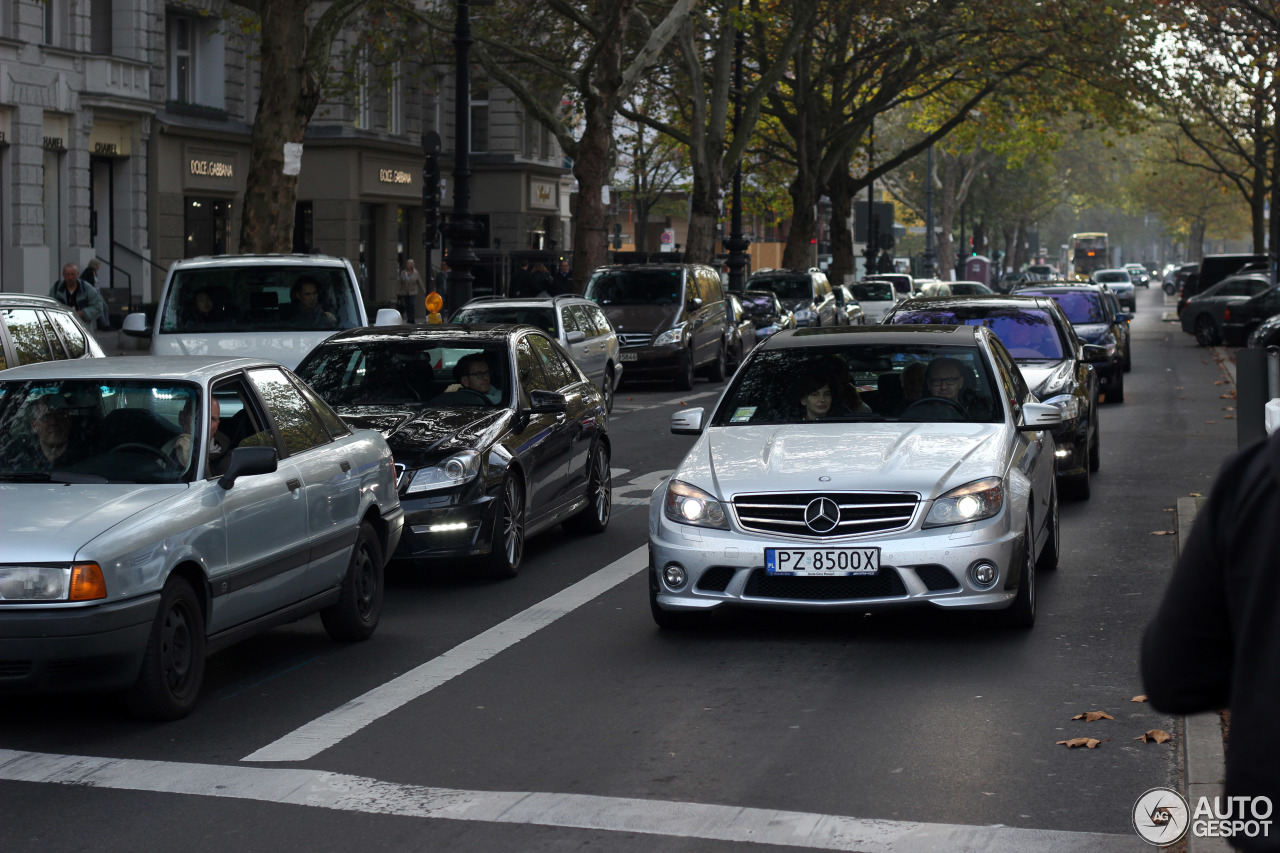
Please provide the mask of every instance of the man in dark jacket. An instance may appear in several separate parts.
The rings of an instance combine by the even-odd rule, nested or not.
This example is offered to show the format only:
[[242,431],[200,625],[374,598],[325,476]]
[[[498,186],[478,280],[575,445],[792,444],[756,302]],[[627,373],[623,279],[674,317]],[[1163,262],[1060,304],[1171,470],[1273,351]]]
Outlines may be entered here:
[[568,259],[563,259],[559,261],[558,269],[551,275],[551,284],[550,293],[553,295],[563,295],[575,293],[573,278]]
[[62,280],[55,282],[50,291],[49,296],[72,308],[88,328],[95,328],[106,311],[106,305],[102,297],[93,285],[80,281],[78,267],[73,263],[64,264]]
[[[1280,805],[1280,733],[1275,726],[1280,713],[1280,620],[1280,523],[1280,433],[1239,452],[1226,463],[1183,545],[1162,604],[1144,636],[1141,666],[1146,692],[1153,707],[1165,712],[1183,714],[1231,708],[1231,726],[1226,758],[1225,796],[1269,797],[1273,806]],[[1245,850],[1280,850],[1280,827],[1273,826],[1268,837],[1234,837],[1231,843]]]

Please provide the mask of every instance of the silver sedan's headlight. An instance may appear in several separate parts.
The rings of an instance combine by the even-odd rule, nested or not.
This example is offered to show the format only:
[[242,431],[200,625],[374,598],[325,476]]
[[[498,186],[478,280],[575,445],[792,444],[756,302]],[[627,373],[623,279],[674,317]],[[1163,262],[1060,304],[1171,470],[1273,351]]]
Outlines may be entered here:
[[0,601],[89,601],[106,597],[106,588],[101,568],[95,563],[82,563],[71,566],[54,567],[38,566],[0,566]]
[[722,504],[709,493],[681,481],[671,480],[668,485],[664,499],[664,512],[667,518],[678,523],[728,530],[729,526]]
[[1079,398],[1070,394],[1061,394],[1042,401],[1046,404],[1058,407],[1061,411],[1064,422],[1077,419],[1081,413],[1081,402]]
[[684,339],[686,328],[686,324],[682,323],[676,325],[671,329],[658,335],[653,341],[653,345],[656,346],[680,344]]
[[935,500],[924,524],[924,528],[952,525],[982,520],[998,514],[1003,504],[1004,490],[1001,478],[991,477],[958,487]]
[[480,454],[475,450],[469,449],[453,455],[433,466],[422,468],[414,471],[405,493],[410,494],[419,492],[439,490],[462,485],[478,476],[480,468]]

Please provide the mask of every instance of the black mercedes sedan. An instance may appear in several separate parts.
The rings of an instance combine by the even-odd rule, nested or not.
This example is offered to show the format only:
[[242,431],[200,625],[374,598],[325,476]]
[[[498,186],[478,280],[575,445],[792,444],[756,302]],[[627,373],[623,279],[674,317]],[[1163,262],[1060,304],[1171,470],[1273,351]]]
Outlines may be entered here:
[[1100,285],[1062,282],[1040,282],[1033,286],[1017,289],[1016,295],[1042,296],[1054,299],[1083,341],[1106,348],[1108,360],[1095,365],[1099,377],[1100,393],[1105,403],[1122,403],[1125,397],[1124,374],[1131,366],[1128,326],[1133,314],[1114,310],[1117,306]]
[[1095,365],[1108,363],[1109,357],[1104,347],[1083,343],[1057,303],[1046,296],[981,296],[918,297],[901,304],[885,317],[885,324],[983,325],[991,328],[1004,345],[1030,389],[1040,401],[1057,406],[1062,412],[1062,425],[1053,430],[1057,478],[1061,487],[1086,500],[1091,494],[1091,474],[1100,468],[1098,406],[1099,384]]
[[479,557],[493,576],[514,577],[520,569],[525,538],[560,523],[574,532],[604,532],[611,516],[610,444],[603,395],[555,341],[532,326],[449,324],[355,329],[329,338],[308,355],[295,371],[351,424],[376,429],[384,435],[394,455],[400,499],[405,511],[404,531],[393,559],[412,560]]

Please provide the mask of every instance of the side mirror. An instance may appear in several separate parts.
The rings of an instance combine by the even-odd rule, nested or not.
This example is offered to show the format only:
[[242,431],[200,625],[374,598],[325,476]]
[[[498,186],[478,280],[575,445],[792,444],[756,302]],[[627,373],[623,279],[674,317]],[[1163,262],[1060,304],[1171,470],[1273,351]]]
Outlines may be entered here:
[[1119,322],[1125,323],[1129,323],[1133,319],[1134,315],[1128,312],[1121,312],[1116,315]]
[[142,313],[132,313],[125,316],[122,323],[121,330],[127,335],[135,337],[148,337],[152,334],[147,327],[146,315]]
[[380,308],[376,314],[375,323],[376,326],[383,326],[400,325],[404,323],[404,319],[398,310],[387,308]]
[[1109,360],[1109,356],[1105,347],[1099,345],[1089,344],[1084,344],[1082,348],[1083,352],[1083,361],[1090,364],[1105,363]]
[[585,332],[578,330],[567,331],[566,337],[566,341],[571,344],[574,343],[579,343],[585,340],[586,338]]
[[670,429],[673,434],[682,435],[701,435],[704,412],[704,408],[693,408],[679,411],[672,414],[670,424]]
[[567,401],[564,395],[554,391],[534,390],[530,392],[530,404],[529,412],[534,413],[554,413],[567,411]]
[[703,305],[703,300],[698,297],[690,298],[687,303],[688,310],[695,310],[699,308]]
[[1021,431],[1036,431],[1054,427],[1062,424],[1062,412],[1057,406],[1040,403],[1025,403],[1022,408],[1021,419],[1016,428]]
[[276,448],[272,447],[239,447],[232,451],[228,468],[218,482],[225,491],[231,489],[238,477],[271,473],[277,470]]

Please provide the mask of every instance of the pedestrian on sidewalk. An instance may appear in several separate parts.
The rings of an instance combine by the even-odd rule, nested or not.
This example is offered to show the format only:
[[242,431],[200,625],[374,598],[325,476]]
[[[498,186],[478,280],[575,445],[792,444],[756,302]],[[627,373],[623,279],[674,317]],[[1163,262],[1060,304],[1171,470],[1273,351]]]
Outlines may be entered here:
[[73,263],[66,263],[63,268],[63,278],[55,282],[51,288],[49,296],[72,308],[85,325],[91,329],[96,328],[106,313],[106,305],[101,295],[95,287],[80,280],[78,266]]
[[[1273,806],[1280,805],[1280,685],[1276,675],[1280,669],[1280,556],[1280,440],[1280,432],[1235,454],[1226,462],[1182,546],[1163,600],[1143,639],[1140,670],[1151,706],[1168,713],[1186,714],[1231,708],[1230,740],[1226,752],[1226,797],[1268,797]],[[1230,843],[1243,850],[1280,850],[1280,828],[1268,837],[1233,837]]]
[[406,322],[412,324],[416,322],[416,306],[426,295],[424,283],[421,275],[415,268],[413,259],[406,259],[404,268],[398,273],[398,287],[397,294],[400,310]]

